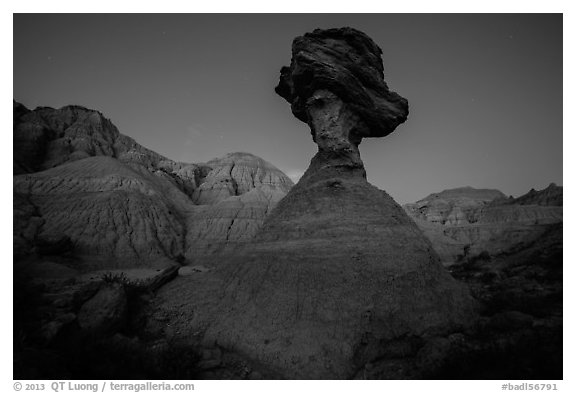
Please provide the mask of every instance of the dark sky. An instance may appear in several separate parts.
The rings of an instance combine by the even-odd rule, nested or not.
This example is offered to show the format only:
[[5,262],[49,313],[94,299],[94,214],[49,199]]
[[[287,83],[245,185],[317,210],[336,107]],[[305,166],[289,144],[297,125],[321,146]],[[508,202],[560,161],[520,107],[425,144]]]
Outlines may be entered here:
[[409,120],[386,138],[365,139],[360,147],[370,182],[392,195],[400,203],[411,202],[444,189],[462,186],[493,188],[517,196],[533,188],[544,188],[551,182],[562,184],[562,15],[459,14],[211,15],[14,15],[14,98],[29,107],[77,104],[102,111],[124,133],[149,148],[177,161],[200,162],[235,151],[246,151],[266,159],[293,177],[305,171],[316,149],[306,125],[292,117],[288,103],[274,93],[281,66],[289,64],[292,38],[317,28],[350,26],[366,32],[383,50],[385,78],[390,88],[408,99],[410,106]]

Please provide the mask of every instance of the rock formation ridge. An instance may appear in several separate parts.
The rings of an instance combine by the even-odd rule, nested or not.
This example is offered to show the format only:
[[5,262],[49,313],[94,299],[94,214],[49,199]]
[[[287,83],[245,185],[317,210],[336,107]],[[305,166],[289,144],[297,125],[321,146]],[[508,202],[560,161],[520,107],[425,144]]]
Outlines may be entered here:
[[99,112],[78,106],[68,106],[58,109],[43,107],[31,111],[14,101],[14,247],[17,258],[68,252],[81,259],[84,263],[74,262],[75,268],[84,269],[102,268],[151,267],[198,257],[206,253],[215,253],[232,244],[250,239],[261,225],[265,216],[293,185],[288,177],[266,161],[247,153],[235,153],[201,164],[178,163],[145,148],[121,133],[112,123]]
[[561,223],[563,215],[562,200],[562,188],[552,184],[542,191],[531,190],[526,194],[517,198],[507,197],[498,190],[485,190],[468,187],[446,190],[429,196],[414,203],[404,205],[404,209],[415,221],[432,243],[445,265],[464,262],[481,254],[494,256],[530,244],[549,231],[549,227]]

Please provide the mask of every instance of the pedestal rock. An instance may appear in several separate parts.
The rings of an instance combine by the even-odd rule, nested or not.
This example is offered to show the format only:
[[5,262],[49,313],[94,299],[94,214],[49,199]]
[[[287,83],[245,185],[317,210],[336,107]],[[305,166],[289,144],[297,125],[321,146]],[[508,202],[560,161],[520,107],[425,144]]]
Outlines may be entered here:
[[476,308],[467,291],[445,271],[431,245],[415,224],[389,195],[368,183],[357,146],[363,138],[386,136],[407,119],[408,105],[405,99],[390,91],[383,79],[381,50],[367,35],[350,28],[314,31],[294,40],[291,65],[282,69],[277,92],[291,103],[294,115],[309,125],[318,150],[304,176],[274,208],[253,240],[229,255],[212,261],[214,269],[202,276],[172,283],[159,292],[161,301],[185,303],[192,317],[173,321],[175,330],[182,329],[191,335],[201,333],[205,342],[212,342],[266,365],[284,378],[348,378],[368,361],[383,354],[382,343],[406,337],[442,334],[462,328],[473,320]]

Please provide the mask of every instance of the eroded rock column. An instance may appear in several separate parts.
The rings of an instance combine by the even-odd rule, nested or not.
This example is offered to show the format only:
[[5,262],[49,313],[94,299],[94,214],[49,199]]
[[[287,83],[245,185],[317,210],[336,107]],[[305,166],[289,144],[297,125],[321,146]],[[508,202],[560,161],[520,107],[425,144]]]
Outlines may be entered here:
[[308,120],[312,133],[314,142],[318,145],[319,152],[323,152],[329,155],[339,156],[348,160],[351,166],[363,166],[358,147],[361,140],[360,136],[355,133],[360,120],[356,114],[335,94],[327,90],[317,90],[307,101],[307,106]]

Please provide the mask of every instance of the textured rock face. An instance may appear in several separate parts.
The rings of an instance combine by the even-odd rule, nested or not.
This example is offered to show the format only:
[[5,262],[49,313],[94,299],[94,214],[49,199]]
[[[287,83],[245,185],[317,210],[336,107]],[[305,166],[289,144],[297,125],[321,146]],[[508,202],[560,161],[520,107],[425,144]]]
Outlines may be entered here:
[[529,244],[547,232],[549,226],[562,222],[562,187],[551,185],[543,191],[532,191],[518,198],[507,198],[498,190],[479,190],[468,187],[444,191],[427,197],[415,203],[405,205],[404,208],[431,241],[435,249],[442,258],[444,264],[449,265],[477,256],[483,252],[493,255],[504,253],[516,247]]
[[266,161],[249,153],[231,153],[223,157],[209,161],[206,165],[210,170],[192,196],[194,203],[202,205],[214,205],[231,197],[243,195],[255,189],[267,188],[272,191],[277,191],[285,195],[293,185],[292,181],[282,172]]
[[170,177],[173,183],[186,193],[191,195],[206,174],[207,168],[202,165],[176,163],[136,143],[133,139],[121,134],[113,124],[99,112],[79,106],[67,106],[60,109],[41,107],[31,111],[21,104],[14,102],[14,123],[13,128],[14,150],[14,174],[30,173],[49,169],[67,162],[74,161],[94,156],[103,156],[112,157],[130,165],[139,165],[160,176]]
[[[184,252],[183,236],[185,232],[185,221],[180,212],[193,204],[169,181],[145,171],[141,173],[111,157],[91,157],[61,165],[46,171],[14,177],[14,191],[29,202],[43,222],[33,235],[23,236],[34,246],[42,236],[66,235],[73,240],[75,254],[86,258],[89,265],[96,267],[115,267],[137,265],[163,264]],[[22,220],[18,224],[26,228],[29,220]],[[180,198],[173,198],[179,194]]]
[[[302,178],[274,208],[252,241],[211,262],[213,270],[201,275],[190,275],[165,287],[158,296],[161,307],[180,308],[187,311],[171,322],[171,335],[189,337],[201,331],[205,344],[216,343],[269,366],[281,376],[291,378],[346,378],[369,360],[381,355],[381,343],[400,337],[449,331],[465,325],[474,318],[473,302],[463,287],[455,282],[442,267],[430,244],[414,223],[387,194],[367,183],[357,148],[361,136],[377,136],[392,132],[395,122],[383,122],[379,131],[372,131],[374,119],[344,100],[350,98],[337,89],[322,84],[308,96],[290,95],[297,116],[304,110],[319,150]],[[381,66],[380,53],[367,36],[345,28],[341,33],[316,31],[313,36],[333,38],[317,40],[318,49],[309,49],[312,55],[328,53],[335,47],[346,51],[356,44],[363,50],[352,53],[360,64],[374,67],[374,74]],[[406,101],[393,94],[388,102],[381,95],[377,110],[379,118],[398,118],[406,115]],[[346,79],[350,72],[347,57],[331,56],[322,59],[324,69],[341,70],[333,77]],[[294,75],[283,69],[281,79],[295,81],[294,91],[298,91],[299,62],[302,39],[297,37],[294,44],[292,68]],[[321,74],[312,74],[313,78],[322,79]],[[310,79],[309,84],[316,86],[315,79]]]
[[93,268],[162,265],[183,257],[196,258],[208,253],[217,253],[229,245],[249,240],[261,225],[265,216],[293,185],[290,179],[274,166],[255,156],[245,153],[233,153],[205,164],[177,163],[143,147],[130,138],[119,133],[115,126],[98,112],[75,106],[59,109],[41,108],[31,111],[14,102],[14,204],[14,247],[17,258],[41,252],[43,239],[59,237],[71,243],[71,254],[85,260],[84,268]]
[[34,240],[38,237],[39,230],[45,221],[42,217],[36,206],[31,202],[29,196],[15,192],[13,194],[13,241],[14,253],[16,256],[20,255],[24,255],[30,251]]
[[77,318],[79,326],[92,334],[104,334],[113,332],[119,328],[126,321],[127,303],[127,297],[124,289],[121,284],[114,283],[108,285],[102,286],[98,292],[80,308]]
[[362,138],[386,136],[407,119],[408,111],[408,101],[390,90],[384,81],[381,50],[366,34],[351,28],[316,30],[294,40],[292,50],[292,59],[290,67],[283,67],[276,92],[290,103],[294,116],[309,125],[314,141],[318,146],[320,158],[316,162],[323,166],[348,166],[364,174],[364,170],[358,149]]
[[212,205],[205,205],[197,207],[189,220],[188,230],[186,236],[188,247],[186,251],[186,257],[192,259],[220,252],[225,248],[251,240],[262,225],[263,221],[279,200],[285,196],[284,192],[266,187],[252,189],[243,195],[231,196]]
[[563,187],[557,185],[552,182],[547,188],[539,191],[532,189],[526,194],[519,197],[506,200],[495,201],[495,204],[500,204],[504,205],[508,204],[523,205],[555,206],[563,206]]
[[406,120],[408,111],[407,101],[394,92],[390,92],[384,80],[383,65],[381,57],[382,51],[368,36],[357,30],[348,27],[339,29],[316,30],[294,39],[292,47],[292,58],[290,66],[282,68],[280,82],[276,89],[277,93],[291,103],[292,111],[297,118],[309,124],[314,135],[316,130],[310,122],[309,112],[316,110],[325,103],[332,105],[329,98],[324,100],[315,94],[320,91],[330,91],[341,100],[357,118],[352,129],[352,139],[358,143],[362,137],[380,137],[391,133],[398,125]]
[[221,158],[209,161],[206,165],[210,170],[192,196],[193,201],[199,205],[191,219],[186,237],[188,245],[192,245],[187,249],[186,256],[191,259],[221,251],[226,247],[250,240],[261,226],[266,216],[276,204],[280,200],[285,196],[293,185],[292,181],[282,172],[272,165],[260,158],[247,153],[231,153]]
[[413,204],[408,204],[404,206],[405,210],[413,217],[418,217],[430,222],[445,225],[457,225],[463,223],[475,222],[478,218],[475,216],[478,210],[498,198],[505,198],[504,194],[498,190],[484,189],[475,189],[471,187],[464,187],[444,191],[433,194]]

